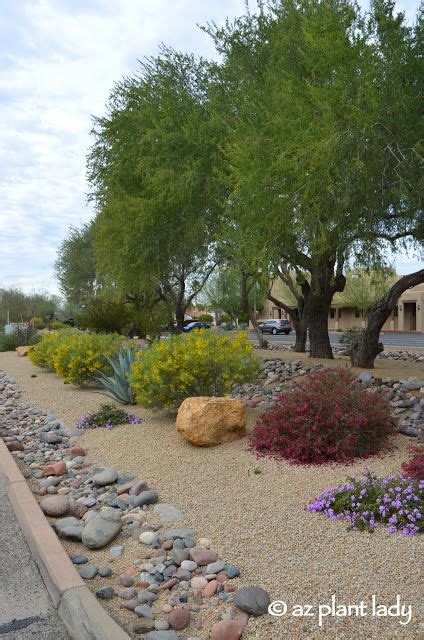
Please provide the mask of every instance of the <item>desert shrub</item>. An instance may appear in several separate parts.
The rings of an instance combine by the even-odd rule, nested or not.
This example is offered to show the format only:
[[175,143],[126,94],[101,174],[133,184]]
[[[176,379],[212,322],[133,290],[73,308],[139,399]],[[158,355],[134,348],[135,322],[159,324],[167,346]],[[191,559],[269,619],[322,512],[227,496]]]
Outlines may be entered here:
[[172,323],[172,316],[170,317],[169,308],[161,301],[152,309],[147,306],[146,307],[136,308],[131,305],[130,314],[130,322],[124,326],[121,333],[130,337],[138,336],[140,338],[144,338],[148,336],[152,338],[158,337],[167,326]]
[[220,325],[220,327],[226,331],[231,331],[235,328],[235,324],[231,322],[225,322]]
[[36,329],[41,329],[45,328],[46,324],[46,323],[42,317],[32,317],[30,321],[31,325]]
[[349,529],[372,532],[379,526],[388,525],[390,533],[399,533],[411,537],[424,529],[424,483],[403,478],[399,475],[392,475],[387,478],[380,478],[369,470],[365,470],[362,475],[349,478],[346,484],[328,490],[314,500],[307,506],[307,510],[313,512],[321,512],[333,520],[343,520],[349,522]]
[[244,324],[248,325],[249,321],[249,318],[247,313],[243,312],[239,312],[238,315],[238,322],[240,326],[240,324]]
[[130,305],[95,298],[89,302],[84,310],[80,315],[75,318],[78,326],[83,329],[88,329],[99,332],[121,333],[123,329],[127,326],[132,319]]
[[214,317],[210,314],[206,313],[199,314],[198,321],[207,323],[211,323],[214,321]]
[[408,462],[402,464],[403,476],[411,479],[424,481],[424,446],[410,446],[409,449],[412,454]]
[[126,424],[140,424],[141,420],[129,413],[111,404],[103,404],[97,412],[85,416],[77,422],[77,429],[84,429],[102,428],[112,429],[115,425]]
[[166,340],[155,343],[149,348],[137,354],[133,367],[133,374],[130,378],[136,394],[136,401],[144,406],[165,407],[177,407],[187,396],[223,396],[231,390],[233,382],[242,383],[255,378],[259,370],[258,360],[253,354],[253,347],[244,334],[237,334],[234,338],[212,333],[206,329],[186,334],[172,336]]
[[54,371],[53,355],[61,342],[69,338],[70,335],[74,333],[74,330],[68,328],[60,331],[53,331],[43,334],[38,342],[30,351],[28,355],[32,363],[38,366],[49,370]]
[[356,345],[361,345],[364,333],[364,329],[359,328],[355,327],[355,328],[344,330],[340,338],[339,344],[343,349],[347,351],[351,349]]
[[49,331],[50,330],[60,330],[66,328],[68,325],[63,322],[57,321],[53,321],[48,324]]
[[55,372],[67,382],[80,385],[93,381],[99,371],[106,373],[112,370],[107,358],[116,356],[122,345],[122,337],[116,334],[107,334],[85,333],[77,331],[70,331],[65,339],[60,341],[53,353],[52,358]]
[[288,393],[279,397],[275,405],[266,411],[259,417],[250,441],[250,448],[258,454],[288,459],[296,464],[319,464],[332,461],[336,462],[349,461],[358,457],[366,457],[377,453],[387,444],[390,437],[394,432],[394,420],[391,415],[389,403],[380,395],[368,392],[360,386],[350,372],[345,369],[324,369],[302,380]]
[[18,339],[15,334],[8,334],[10,335],[0,334],[0,352],[14,351],[19,345]]
[[53,331],[43,335],[39,343],[32,348],[29,355],[32,362],[38,366],[53,370],[67,382],[80,385],[92,381],[99,371],[108,372],[112,370],[107,358],[115,356],[119,352],[123,341],[122,337],[115,334],[93,334],[81,332],[70,327],[57,332]]

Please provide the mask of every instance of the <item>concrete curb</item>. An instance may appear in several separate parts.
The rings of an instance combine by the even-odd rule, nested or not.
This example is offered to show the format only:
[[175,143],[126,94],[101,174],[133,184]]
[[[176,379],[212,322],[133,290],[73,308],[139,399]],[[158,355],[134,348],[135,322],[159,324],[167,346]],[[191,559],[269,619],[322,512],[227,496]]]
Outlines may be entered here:
[[11,503],[34,559],[39,569],[47,589],[72,640],[130,640],[129,636],[109,615],[84,584],[35,499],[27,483],[2,439],[0,437],[0,474],[6,479],[7,491]]

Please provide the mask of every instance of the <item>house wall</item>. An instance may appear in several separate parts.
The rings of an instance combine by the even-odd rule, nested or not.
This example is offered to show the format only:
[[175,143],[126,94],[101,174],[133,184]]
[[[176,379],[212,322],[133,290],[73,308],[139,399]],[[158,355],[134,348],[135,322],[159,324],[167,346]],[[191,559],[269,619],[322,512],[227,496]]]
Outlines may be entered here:
[[[397,307],[383,326],[382,331],[411,331],[424,332],[424,284],[408,290],[400,297]],[[362,317],[361,313],[352,308],[341,306],[332,306],[329,314],[328,323],[329,330],[345,330],[353,328],[362,328],[366,326],[366,320]],[[287,313],[277,307],[271,301],[267,300],[263,304],[263,308],[258,314],[258,320],[262,321],[273,318],[288,318]],[[278,297],[278,290],[273,294]]]

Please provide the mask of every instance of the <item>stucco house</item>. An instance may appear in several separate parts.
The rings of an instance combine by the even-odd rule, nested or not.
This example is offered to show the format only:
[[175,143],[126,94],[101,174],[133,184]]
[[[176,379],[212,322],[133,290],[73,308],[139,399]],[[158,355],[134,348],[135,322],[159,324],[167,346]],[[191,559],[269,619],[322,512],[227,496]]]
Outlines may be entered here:
[[[421,284],[404,292],[400,298],[397,306],[392,314],[383,327],[383,331],[409,331],[424,332],[424,284]],[[350,302],[346,300],[343,293],[335,295],[330,310],[328,318],[328,330],[344,330],[352,328],[363,328],[367,324],[364,312],[357,308]],[[288,318],[286,313],[269,300],[264,300],[263,308],[258,314],[258,321],[273,318]],[[272,287],[273,296],[283,301],[292,308],[296,308],[295,299],[278,279]]]

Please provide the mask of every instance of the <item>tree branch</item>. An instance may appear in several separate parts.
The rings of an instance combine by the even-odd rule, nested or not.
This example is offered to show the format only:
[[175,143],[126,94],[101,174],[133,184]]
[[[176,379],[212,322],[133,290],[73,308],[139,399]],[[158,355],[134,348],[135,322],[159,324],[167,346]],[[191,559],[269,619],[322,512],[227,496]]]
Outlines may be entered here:
[[214,263],[208,270],[198,286],[195,290],[187,299],[186,309],[190,304],[197,294],[202,290],[208,279],[218,264]]

